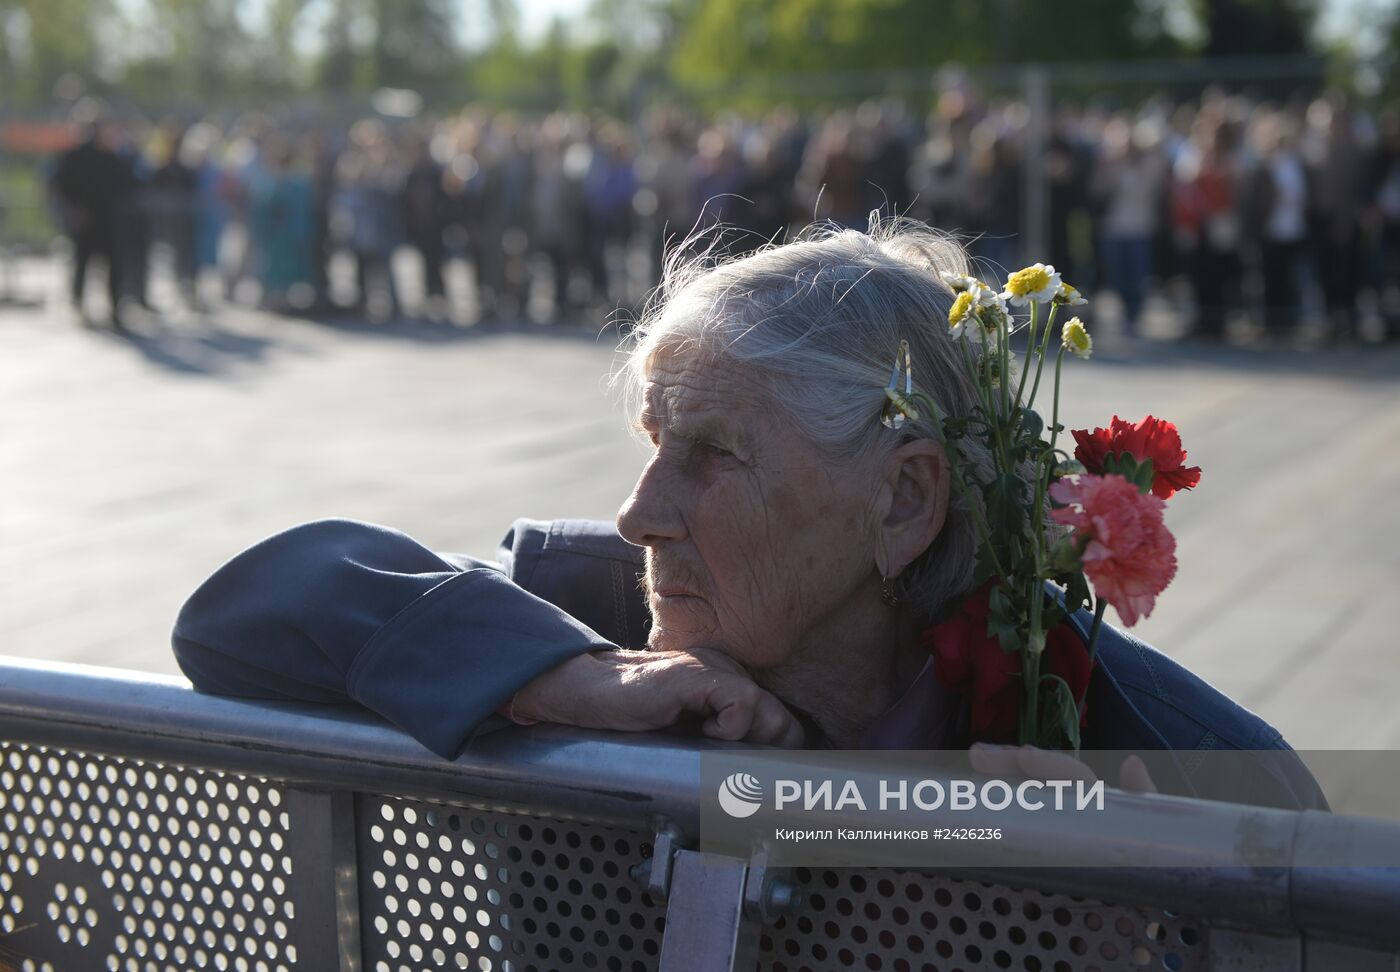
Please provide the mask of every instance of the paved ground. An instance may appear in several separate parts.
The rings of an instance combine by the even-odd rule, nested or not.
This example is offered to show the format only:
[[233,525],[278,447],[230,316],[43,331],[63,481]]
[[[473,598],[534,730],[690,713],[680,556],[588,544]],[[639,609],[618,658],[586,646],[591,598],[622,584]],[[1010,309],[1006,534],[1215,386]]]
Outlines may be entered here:
[[[307,519],[337,514],[391,523],[440,548],[486,553],[516,515],[611,517],[644,460],[604,388],[614,340],[576,331],[498,332],[412,325],[373,328],[270,317],[244,310],[141,324],[131,339],[82,328],[61,305],[0,309],[0,652],[172,672],[168,628],[181,601],[223,558],[266,534]],[[1174,500],[1169,519],[1180,541],[1180,576],[1139,632],[1275,724],[1299,748],[1400,747],[1400,638],[1392,602],[1400,583],[1400,348],[1356,347],[1314,352],[1147,343],[1130,356],[1106,354],[1073,370],[1067,418],[1074,426],[1151,412],[1175,419],[1205,476],[1200,490]],[[30,294],[51,291],[53,278],[44,272],[20,279]]]

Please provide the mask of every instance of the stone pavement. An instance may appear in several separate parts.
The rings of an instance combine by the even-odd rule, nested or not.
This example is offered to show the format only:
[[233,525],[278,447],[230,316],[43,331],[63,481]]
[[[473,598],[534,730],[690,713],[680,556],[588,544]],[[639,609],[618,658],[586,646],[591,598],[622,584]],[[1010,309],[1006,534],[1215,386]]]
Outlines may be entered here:
[[[0,653],[170,672],[169,626],[183,598],[222,560],[264,535],[308,519],[341,515],[391,524],[440,549],[488,554],[515,516],[612,517],[645,459],[606,388],[615,339],[581,330],[488,330],[407,324],[370,327],[273,317],[242,309],[139,323],[130,339],[83,327],[58,303],[0,309]],[[1173,500],[1168,519],[1179,539],[1180,574],[1139,633],[1275,724],[1297,748],[1400,747],[1400,641],[1393,599],[1400,587],[1400,348],[1367,346],[1308,352],[1148,342],[1068,369],[1067,420],[1074,427],[1151,413],[1175,419],[1204,478],[1200,488]]]

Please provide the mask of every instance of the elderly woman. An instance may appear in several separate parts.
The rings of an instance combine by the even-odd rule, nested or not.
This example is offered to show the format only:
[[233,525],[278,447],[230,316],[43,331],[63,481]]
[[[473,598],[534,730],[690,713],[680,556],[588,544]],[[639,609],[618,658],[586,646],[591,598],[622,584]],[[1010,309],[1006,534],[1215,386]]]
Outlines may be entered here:
[[[936,679],[920,633],[963,600],[971,585],[976,539],[971,518],[950,495],[950,465],[925,416],[893,431],[880,422],[886,378],[900,341],[909,341],[920,381],[947,416],[967,415],[977,399],[945,325],[952,297],[938,272],[966,270],[959,247],[921,226],[888,222],[867,232],[827,230],[729,262],[675,261],[634,337],[623,377],[635,399],[637,424],[655,449],[616,523],[517,521],[493,563],[432,551],[390,529],[334,519],[304,525],[266,540],[225,564],[189,599],[176,623],[173,646],[183,669],[200,690],[251,697],[357,703],[378,712],[447,758],[485,726],[540,721],[633,732],[685,726],[720,739],[793,747],[947,749],[970,744],[966,703]],[[1167,658],[1118,631],[1104,630],[1088,692],[1085,749],[1287,749],[1278,732]],[[1250,785],[1258,802],[1284,806],[1326,805],[1301,763],[1270,759]],[[1214,786],[1203,768],[1182,766],[1179,778],[1155,780],[1162,789],[1202,794]]]

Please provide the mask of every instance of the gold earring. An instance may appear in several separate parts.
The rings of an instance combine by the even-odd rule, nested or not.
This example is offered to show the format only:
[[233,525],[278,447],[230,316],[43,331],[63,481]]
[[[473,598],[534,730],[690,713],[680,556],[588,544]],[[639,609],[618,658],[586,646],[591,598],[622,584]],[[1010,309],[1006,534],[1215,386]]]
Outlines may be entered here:
[[882,578],[881,597],[882,603],[891,607],[898,605],[898,597],[892,583],[889,578]]

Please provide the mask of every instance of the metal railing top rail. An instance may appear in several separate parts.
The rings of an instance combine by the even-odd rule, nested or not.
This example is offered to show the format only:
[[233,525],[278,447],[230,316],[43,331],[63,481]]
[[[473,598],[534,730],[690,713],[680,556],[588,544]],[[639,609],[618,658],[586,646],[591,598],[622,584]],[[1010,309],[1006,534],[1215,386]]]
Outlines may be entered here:
[[[372,715],[332,706],[277,704],[196,694],[183,679],[129,671],[0,656],[0,739],[250,774],[295,783],[562,816],[642,829],[675,828],[688,840],[697,837],[700,813],[700,756],[726,744],[651,735],[597,732],[541,725],[483,734],[456,761],[445,761]],[[1174,823],[1185,815],[1217,827],[1246,826],[1256,838],[1295,847],[1321,843],[1400,842],[1400,826],[1315,812],[1296,812],[1162,796],[1144,797],[1109,791],[1108,798],[1142,819],[1141,833],[1153,834],[1165,860],[1193,861],[1190,867],[1049,868],[1030,865],[953,871],[975,879],[1187,912],[1256,929],[1400,946],[1400,868],[1270,868],[1210,866],[1199,847],[1171,842],[1186,831]]]
[[652,736],[597,732],[552,726],[481,734],[456,761],[447,762],[389,724],[364,711],[332,705],[284,703],[194,693],[186,679],[134,671],[0,656],[0,735],[7,739],[223,770],[324,787],[491,805],[508,804],[628,826],[654,826],[666,819],[692,834],[698,825],[699,755],[706,743],[670,745]]

